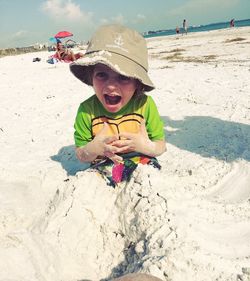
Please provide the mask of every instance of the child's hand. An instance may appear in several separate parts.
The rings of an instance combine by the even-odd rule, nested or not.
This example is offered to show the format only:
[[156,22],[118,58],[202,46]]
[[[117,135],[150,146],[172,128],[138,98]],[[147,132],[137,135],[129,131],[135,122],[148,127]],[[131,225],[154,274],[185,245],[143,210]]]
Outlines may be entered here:
[[145,122],[144,120],[141,124],[140,131],[137,133],[120,133],[119,136],[126,139],[114,141],[113,145],[119,148],[119,153],[123,153],[127,151],[134,151],[142,153],[148,155],[154,154],[156,144],[149,139],[148,134],[146,130]]
[[97,155],[98,156],[105,156],[109,158],[114,162],[121,162],[123,158],[115,154],[119,152],[119,150],[117,147],[113,146],[113,142],[117,140],[118,140],[118,136],[113,136],[109,137],[107,136],[108,130],[108,126],[105,122],[104,125],[102,129],[96,136],[92,142],[93,142],[93,148]]
[[117,140],[118,140],[118,136],[107,136],[108,132],[108,127],[106,123],[104,123],[102,130],[98,133],[94,139],[83,147],[80,147],[76,148],[76,154],[78,159],[83,162],[91,162],[97,158],[99,156],[105,156],[109,158],[114,162],[121,162],[123,158],[115,154],[119,152],[119,148],[113,146],[113,142]]

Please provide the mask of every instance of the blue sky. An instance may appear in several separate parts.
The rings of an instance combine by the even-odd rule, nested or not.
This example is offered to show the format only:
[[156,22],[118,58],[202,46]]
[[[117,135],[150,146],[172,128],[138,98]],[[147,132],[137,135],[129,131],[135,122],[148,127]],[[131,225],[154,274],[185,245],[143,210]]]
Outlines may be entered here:
[[0,0],[0,48],[28,46],[37,43],[47,43],[48,39],[59,31],[64,30],[70,31],[75,35],[71,38],[77,41],[87,41],[97,26],[107,23],[116,22],[121,23],[135,29],[140,32],[151,30],[167,29],[174,28],[181,25],[184,18],[188,20],[189,25],[197,25],[225,21],[229,21],[232,17],[237,20],[250,18],[250,0],[121,0],[20,0]]

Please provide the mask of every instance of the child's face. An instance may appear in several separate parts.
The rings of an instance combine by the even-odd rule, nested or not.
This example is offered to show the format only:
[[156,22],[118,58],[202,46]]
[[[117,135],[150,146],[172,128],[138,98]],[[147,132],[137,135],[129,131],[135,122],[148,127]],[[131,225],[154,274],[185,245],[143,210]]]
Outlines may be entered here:
[[122,75],[114,71],[105,65],[98,64],[94,67],[93,76],[93,87],[98,98],[107,111],[112,112],[117,112],[127,104],[130,100],[134,94],[138,83],[136,79],[130,78]]

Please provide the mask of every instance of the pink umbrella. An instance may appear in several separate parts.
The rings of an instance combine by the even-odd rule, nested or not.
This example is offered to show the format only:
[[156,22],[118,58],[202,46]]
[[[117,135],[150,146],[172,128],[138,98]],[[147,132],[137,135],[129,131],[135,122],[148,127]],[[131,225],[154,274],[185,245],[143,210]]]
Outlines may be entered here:
[[70,32],[66,31],[61,31],[59,32],[55,35],[53,36],[56,38],[64,38],[69,37],[74,35]]

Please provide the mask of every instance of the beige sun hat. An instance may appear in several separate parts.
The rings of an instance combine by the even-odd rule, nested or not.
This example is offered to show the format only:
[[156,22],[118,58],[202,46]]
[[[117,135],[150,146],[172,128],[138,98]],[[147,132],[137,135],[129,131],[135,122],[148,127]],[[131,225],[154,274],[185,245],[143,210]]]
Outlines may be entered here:
[[136,31],[118,24],[113,24],[111,25],[103,25],[95,32],[89,43],[84,57],[72,63],[70,67],[71,72],[80,80],[88,85],[92,85],[92,80],[89,74],[90,67],[99,63],[107,65],[115,71],[126,76],[138,79],[144,86],[144,91],[150,91],[154,89],[154,85],[148,75],[148,54],[146,40]]

